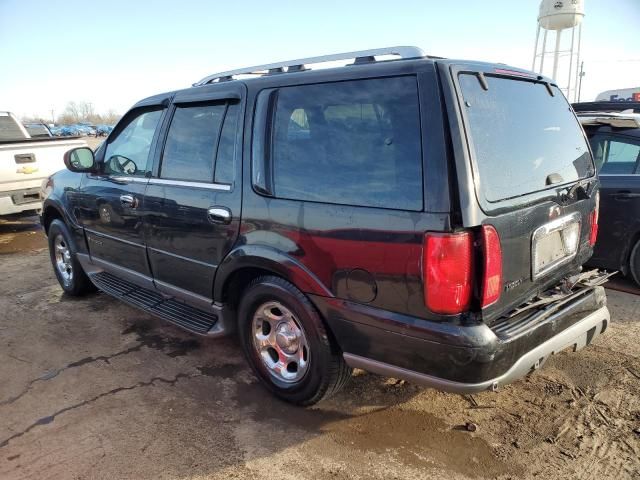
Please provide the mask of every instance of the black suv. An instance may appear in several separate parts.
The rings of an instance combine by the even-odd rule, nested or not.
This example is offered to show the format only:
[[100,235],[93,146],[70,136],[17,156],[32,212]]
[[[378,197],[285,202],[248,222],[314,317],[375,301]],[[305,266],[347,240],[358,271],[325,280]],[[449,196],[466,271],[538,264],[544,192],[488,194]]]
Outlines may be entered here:
[[[592,254],[597,224],[597,178],[587,140],[566,99],[550,79],[507,66],[428,57],[415,47],[395,47],[265,65],[213,75],[187,89],[153,96],[139,102],[125,115],[97,152],[78,148],[64,155],[68,170],[56,173],[47,182],[42,221],[48,235],[52,262],[62,288],[72,296],[87,293],[93,286],[200,335],[219,336],[237,330],[246,357],[258,377],[275,394],[296,404],[311,405],[341,388],[355,367],[453,392],[493,390],[540,367],[549,356],[567,347],[581,348],[606,329],[609,319],[601,273],[580,268]],[[347,66],[310,70],[309,65],[346,60]]]

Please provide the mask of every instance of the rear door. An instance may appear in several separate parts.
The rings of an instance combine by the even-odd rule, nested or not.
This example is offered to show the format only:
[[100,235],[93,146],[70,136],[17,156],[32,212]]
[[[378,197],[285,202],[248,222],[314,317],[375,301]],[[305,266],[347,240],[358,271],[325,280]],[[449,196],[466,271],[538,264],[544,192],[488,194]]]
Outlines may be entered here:
[[100,173],[85,175],[76,199],[79,203],[78,218],[84,228],[91,257],[93,262],[122,277],[129,277],[139,283],[146,283],[148,287],[152,287],[151,274],[147,261],[142,228],[143,199],[152,165],[152,154],[158,136],[160,123],[165,109],[161,106],[151,106],[132,110],[123,118],[109,138],[104,149],[104,157],[100,163]]
[[147,187],[145,199],[145,236],[152,273],[157,289],[203,306],[212,302],[213,280],[218,265],[232,247],[238,234],[241,210],[241,129],[243,85],[239,83],[231,86],[209,86],[177,93],[170,111],[170,118],[163,132],[164,142],[158,152],[156,167]]
[[[591,212],[595,210],[597,183],[593,161],[585,136],[566,99],[556,86],[539,80],[532,74],[479,64],[451,66],[445,73],[454,83],[456,108],[455,113],[462,125],[461,135],[453,137],[457,148],[456,163],[464,228],[473,228],[482,225],[492,225],[498,233],[502,251],[502,273],[501,296],[497,302],[483,309],[484,319],[491,320],[557,283],[563,277],[576,272],[592,253],[590,244]],[[453,126],[460,129],[460,122]]]
[[597,265],[612,269],[620,269],[625,261],[635,235],[640,229],[640,139],[621,134],[609,133],[597,133],[589,139],[599,173],[601,197],[600,202],[600,228],[592,262]]

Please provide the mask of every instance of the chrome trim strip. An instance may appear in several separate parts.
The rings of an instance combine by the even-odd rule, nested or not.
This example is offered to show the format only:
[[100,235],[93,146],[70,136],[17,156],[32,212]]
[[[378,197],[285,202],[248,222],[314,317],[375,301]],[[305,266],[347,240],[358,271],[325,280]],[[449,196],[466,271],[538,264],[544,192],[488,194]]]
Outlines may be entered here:
[[610,313],[605,305],[548,340],[522,355],[504,374],[492,379],[477,383],[465,383],[453,381],[410,370],[368,358],[348,353],[343,354],[346,363],[353,368],[359,368],[377,374],[405,380],[429,387],[444,391],[458,393],[475,393],[487,390],[495,390],[502,386],[517,380],[540,367],[552,355],[558,353],[568,347],[573,347],[575,352],[586,346],[588,338],[588,332],[595,327],[595,332],[591,339],[591,343],[600,334],[610,321]]
[[[559,266],[571,261],[578,253],[580,242],[580,237],[582,233],[582,223],[580,213],[574,212],[573,214],[558,218],[537,228],[532,235],[531,248],[531,273],[534,280],[554,269]],[[562,230],[568,225],[574,223],[578,223],[578,242],[575,251],[569,255],[562,257],[547,265],[539,271],[535,271],[537,262],[536,253],[536,246],[539,237],[547,235],[556,231]],[[563,243],[563,248],[566,250],[564,243],[564,239],[561,234],[561,239]]]
[[131,183],[148,183],[149,179],[145,177],[125,176],[117,176],[115,177],[109,177],[113,180],[118,182]]
[[158,179],[154,178],[149,180],[149,184],[154,185],[163,185],[183,187],[225,191],[231,191],[231,185],[226,184],[212,183],[195,182],[189,181],[183,181],[164,179]]

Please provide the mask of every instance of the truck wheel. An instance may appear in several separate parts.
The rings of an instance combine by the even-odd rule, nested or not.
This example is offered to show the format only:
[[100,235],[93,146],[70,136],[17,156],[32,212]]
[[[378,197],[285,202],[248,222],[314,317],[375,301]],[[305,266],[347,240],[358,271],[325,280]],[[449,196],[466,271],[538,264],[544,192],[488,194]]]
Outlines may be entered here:
[[76,257],[77,250],[67,226],[60,220],[56,219],[50,224],[48,232],[48,239],[50,256],[54,271],[58,281],[65,292],[74,296],[80,296],[96,290],[96,288],[89,279]]
[[631,251],[629,262],[629,271],[632,277],[636,284],[640,286],[640,240],[634,246]]
[[329,336],[319,315],[306,296],[290,283],[280,277],[264,276],[256,279],[244,291],[240,304],[238,317],[240,338],[244,352],[250,365],[263,384],[274,394],[284,400],[299,405],[311,405],[336,393],[347,383],[352,371],[346,364],[338,347]]

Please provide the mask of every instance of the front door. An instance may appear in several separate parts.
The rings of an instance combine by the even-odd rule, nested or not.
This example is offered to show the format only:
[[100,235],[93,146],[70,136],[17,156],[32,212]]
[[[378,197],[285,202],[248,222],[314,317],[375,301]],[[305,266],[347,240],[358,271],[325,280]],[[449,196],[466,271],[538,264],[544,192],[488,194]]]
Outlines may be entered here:
[[170,113],[171,119],[166,128],[166,139],[159,155],[159,164],[147,187],[145,199],[145,236],[150,264],[156,288],[162,292],[180,297],[189,302],[201,306],[211,305],[212,299],[213,279],[218,265],[232,247],[237,237],[240,221],[241,194],[240,167],[241,137],[239,133],[241,105],[238,95],[233,98],[221,98],[193,101],[188,90],[185,94],[177,93]]
[[640,140],[628,136],[605,133],[597,134],[590,140],[600,179],[600,208],[598,237],[592,261],[596,265],[611,269],[620,269],[625,261],[635,235],[640,229]]
[[87,175],[83,180],[79,197],[83,205],[78,210],[80,221],[84,227],[92,263],[125,277],[134,277],[133,280],[151,286],[151,276],[146,257],[142,226],[143,199],[151,167],[152,147],[155,143],[159,125],[164,110],[160,107],[144,107],[130,112],[118,125],[105,146],[101,148],[98,157],[100,173]]

